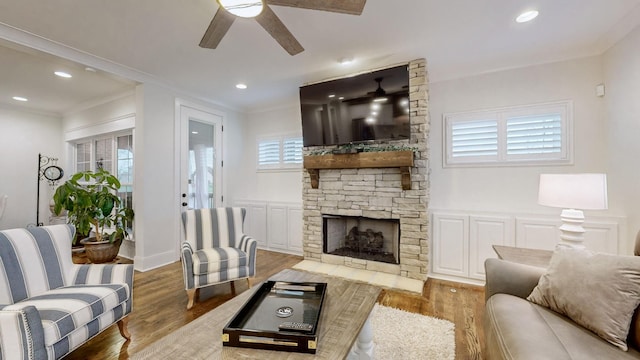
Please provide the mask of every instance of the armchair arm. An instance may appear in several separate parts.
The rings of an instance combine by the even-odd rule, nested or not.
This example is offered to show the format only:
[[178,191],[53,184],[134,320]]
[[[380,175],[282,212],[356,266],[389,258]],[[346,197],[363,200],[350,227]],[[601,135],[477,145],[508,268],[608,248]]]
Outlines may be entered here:
[[7,359],[48,359],[44,338],[44,332],[39,314],[37,310],[34,306],[26,306],[18,308],[13,304],[11,310],[0,309],[0,351],[0,358]]
[[192,255],[193,257],[193,250],[190,244],[186,241],[182,243],[181,250],[181,254],[185,287],[186,291],[192,289],[195,287],[194,281],[193,260]]
[[236,247],[248,254],[249,259],[249,276],[255,276],[256,261],[257,247],[257,241],[253,238],[247,235],[242,234],[240,242]]
[[539,279],[544,273],[546,269],[507,261],[493,258],[490,258],[485,261],[486,282],[485,287],[485,300],[487,300],[493,295],[497,293],[502,293],[516,296],[526,299],[538,283]]

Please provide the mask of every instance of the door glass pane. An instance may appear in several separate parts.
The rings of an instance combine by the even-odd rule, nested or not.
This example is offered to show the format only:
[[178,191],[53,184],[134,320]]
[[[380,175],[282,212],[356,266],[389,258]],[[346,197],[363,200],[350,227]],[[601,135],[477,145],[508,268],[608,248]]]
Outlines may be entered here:
[[215,196],[214,181],[215,161],[216,157],[214,143],[214,125],[203,123],[189,119],[189,149],[188,182],[189,202],[188,206],[191,208],[210,208],[215,207]]

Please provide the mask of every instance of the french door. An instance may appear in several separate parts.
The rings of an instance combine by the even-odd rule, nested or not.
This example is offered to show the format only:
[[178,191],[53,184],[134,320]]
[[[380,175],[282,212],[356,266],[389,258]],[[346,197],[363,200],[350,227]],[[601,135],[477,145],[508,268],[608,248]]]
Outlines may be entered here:
[[180,204],[181,210],[203,208],[213,208],[221,205],[222,199],[222,155],[221,150],[222,146],[222,115],[198,109],[180,104],[180,115],[181,140],[180,151]]

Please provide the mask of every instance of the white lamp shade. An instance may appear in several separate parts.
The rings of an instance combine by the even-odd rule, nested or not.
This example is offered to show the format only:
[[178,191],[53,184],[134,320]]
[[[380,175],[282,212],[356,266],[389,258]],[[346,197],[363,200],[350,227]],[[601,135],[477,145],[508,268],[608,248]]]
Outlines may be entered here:
[[546,206],[569,209],[592,210],[602,210],[608,208],[606,174],[586,173],[579,174],[541,174],[540,176],[538,204]]

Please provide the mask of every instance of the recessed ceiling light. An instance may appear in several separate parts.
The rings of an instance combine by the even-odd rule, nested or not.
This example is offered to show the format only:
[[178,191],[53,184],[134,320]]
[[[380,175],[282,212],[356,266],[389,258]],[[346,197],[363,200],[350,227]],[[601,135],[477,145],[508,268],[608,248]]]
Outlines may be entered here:
[[337,99],[342,100],[346,99],[345,98],[344,96],[341,96]]
[[242,83],[238,83],[240,84],[236,84],[236,88],[241,89],[247,89],[247,85]]
[[66,72],[61,71],[58,71],[54,72],[54,74],[59,77],[66,78],[71,78],[72,76],[72,75]]
[[85,71],[92,72],[96,72],[96,69],[95,69],[91,67],[87,67],[86,66]]
[[532,10],[521,13],[516,19],[516,22],[521,23],[527,22],[532,20],[536,18],[538,16],[539,12],[535,10]]
[[24,97],[16,96],[14,96],[13,99],[17,101],[25,102],[29,100],[28,99]]
[[193,131],[190,133],[194,134],[198,134],[198,131]]
[[331,94],[327,96],[330,98],[334,98],[335,96],[335,94]]

